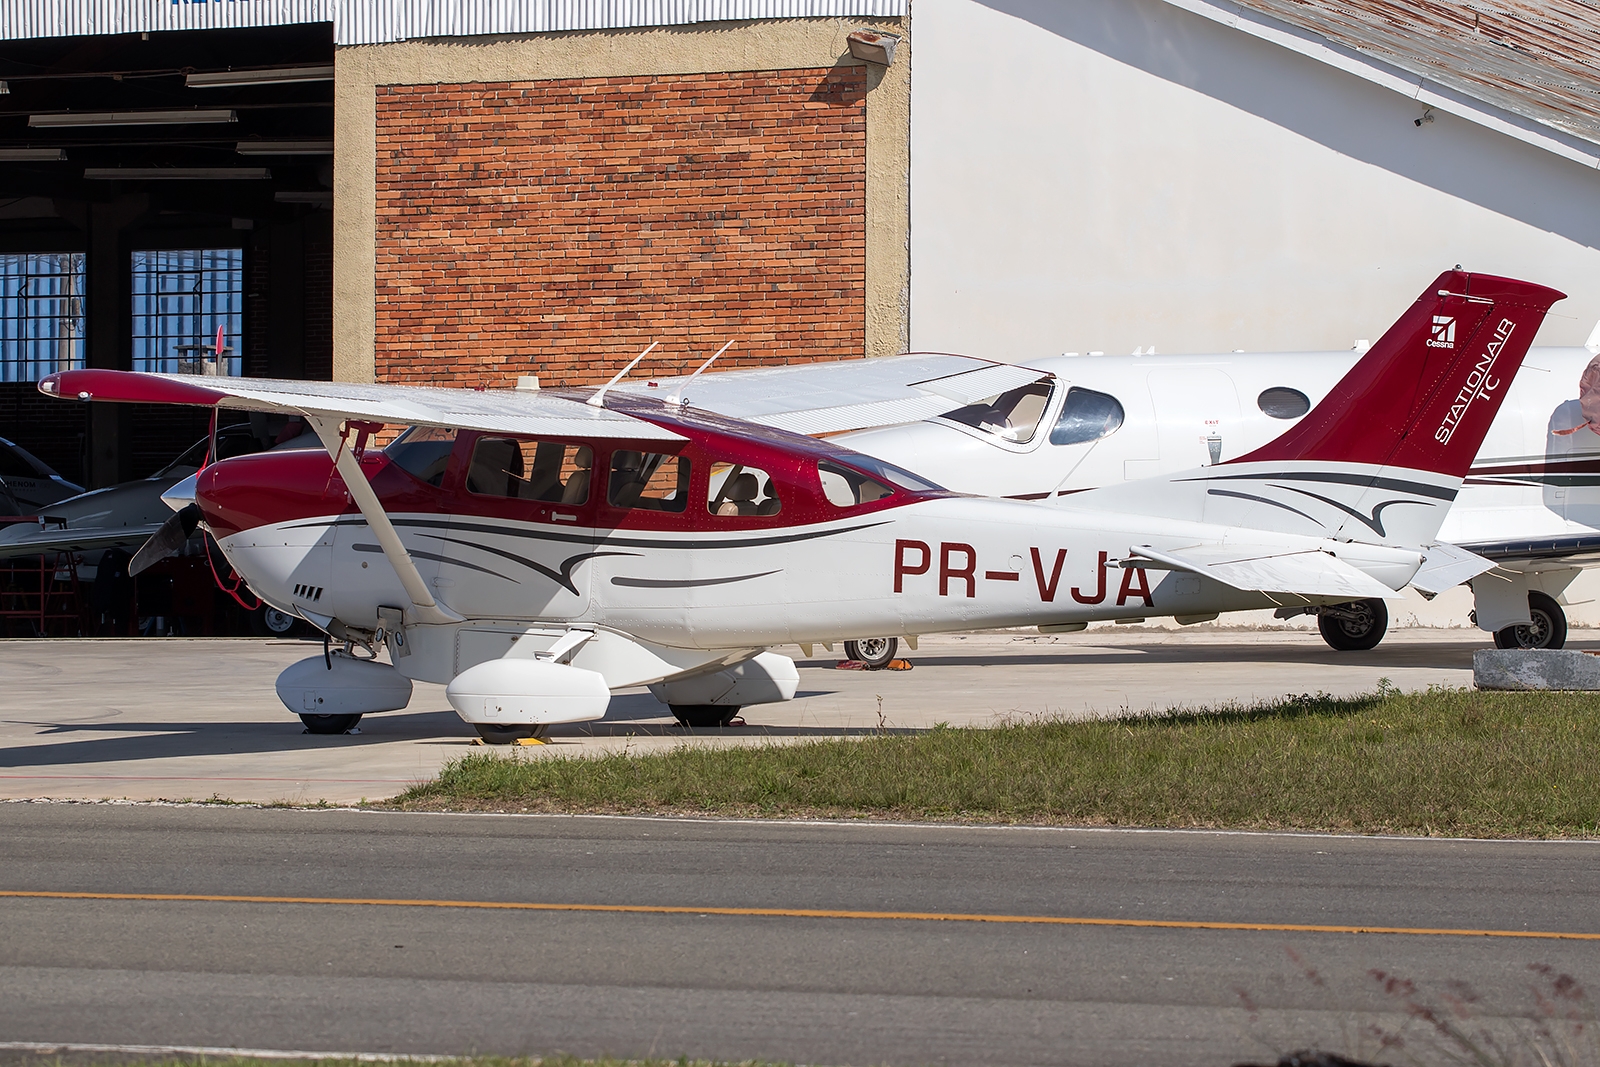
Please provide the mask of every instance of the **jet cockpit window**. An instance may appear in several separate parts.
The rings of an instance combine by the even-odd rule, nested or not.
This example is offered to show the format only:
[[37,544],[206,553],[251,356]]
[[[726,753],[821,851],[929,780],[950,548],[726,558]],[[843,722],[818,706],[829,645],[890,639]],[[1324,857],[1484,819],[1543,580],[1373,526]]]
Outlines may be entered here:
[[690,478],[690,463],[686,457],[626,450],[613,452],[607,500],[615,507],[676,513],[686,511]]
[[1258,397],[1258,407],[1263,413],[1272,418],[1286,420],[1299,418],[1310,410],[1310,402],[1308,397],[1298,390],[1287,387],[1275,387],[1264,390]]
[[779,514],[781,506],[773,482],[765,471],[743,464],[713,463],[708,488],[707,508],[711,514],[721,517],[768,516]]
[[1009,442],[1026,443],[1033,439],[1049,402],[1052,387],[1050,379],[1041,380],[997,394],[947,413],[941,417],[996,435]]
[[384,452],[391,462],[426,484],[437,486],[441,484],[459,432],[455,429],[435,427],[412,427],[385,448]]
[[818,470],[824,494],[829,502],[835,506],[843,508],[871,502],[892,495],[893,490],[880,482],[860,472],[826,461],[819,461]]
[[1060,416],[1049,434],[1050,443],[1057,445],[1069,445],[1097,440],[1113,433],[1123,424],[1125,416],[1124,409],[1117,399],[1107,394],[1079,387],[1069,388]]
[[575,506],[587,501],[592,454],[589,446],[561,442],[485,436],[475,443],[466,479],[468,491],[478,494]]

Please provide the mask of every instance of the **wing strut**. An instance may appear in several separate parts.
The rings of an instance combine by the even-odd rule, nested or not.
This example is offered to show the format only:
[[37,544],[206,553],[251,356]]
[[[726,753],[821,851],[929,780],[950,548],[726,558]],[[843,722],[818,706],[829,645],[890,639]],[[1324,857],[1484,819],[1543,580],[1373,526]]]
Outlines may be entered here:
[[334,460],[336,468],[412,602],[417,620],[426,624],[446,624],[464,621],[464,617],[457,614],[434,599],[356,459],[349,449],[344,421],[336,414],[308,412],[304,414]]

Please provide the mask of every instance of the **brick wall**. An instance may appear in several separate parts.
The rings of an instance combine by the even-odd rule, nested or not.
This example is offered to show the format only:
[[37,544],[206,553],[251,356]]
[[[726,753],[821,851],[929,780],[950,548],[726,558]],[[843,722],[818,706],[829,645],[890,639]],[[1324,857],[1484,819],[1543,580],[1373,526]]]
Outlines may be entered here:
[[861,356],[865,346],[865,72],[862,66],[798,70],[447,85],[385,86],[377,92],[376,368],[379,381],[506,385],[518,374],[539,373],[546,385],[603,381],[654,339],[662,344],[638,374],[666,374],[694,364],[731,338],[737,344],[718,364],[722,368]]

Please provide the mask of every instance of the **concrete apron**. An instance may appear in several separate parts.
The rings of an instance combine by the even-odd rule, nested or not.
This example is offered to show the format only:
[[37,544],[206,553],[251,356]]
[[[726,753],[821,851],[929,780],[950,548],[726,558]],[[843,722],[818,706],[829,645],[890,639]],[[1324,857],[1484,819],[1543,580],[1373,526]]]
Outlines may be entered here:
[[[0,640],[0,798],[230,799],[255,802],[344,803],[388,797],[435,775],[442,763],[470,752],[505,751],[471,747],[476,734],[449,709],[441,686],[419,684],[407,710],[363,718],[360,735],[310,736],[276,698],[272,680],[289,663],[320,652],[320,644],[248,639],[76,640],[72,641]],[[1077,634],[1045,636],[1019,631],[923,638],[909,672],[836,671],[843,649],[801,662],[801,686],[795,701],[746,709],[746,728],[685,732],[645,690],[618,693],[605,720],[555,729],[548,745],[514,750],[525,758],[664,749],[674,746],[777,743],[949,726],[985,726],[1050,717],[1079,718],[1256,702],[1304,692],[1350,695],[1376,690],[1382,678],[1403,691],[1472,684],[1473,658],[1489,637],[1470,629],[1411,629],[1394,632],[1370,653],[1334,653],[1313,633],[1273,630],[1183,632],[1105,625]],[[1600,649],[1600,631],[1574,631],[1568,645]]]

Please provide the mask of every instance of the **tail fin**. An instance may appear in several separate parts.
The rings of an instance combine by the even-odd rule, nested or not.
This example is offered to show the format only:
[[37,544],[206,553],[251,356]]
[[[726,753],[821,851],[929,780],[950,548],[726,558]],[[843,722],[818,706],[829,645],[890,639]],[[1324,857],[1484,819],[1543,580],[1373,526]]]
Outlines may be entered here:
[[1287,433],[1230,464],[1294,461],[1348,462],[1431,472],[1457,478],[1465,476],[1548,309],[1565,295],[1541,285],[1500,277],[1447,270],[1433,283],[1318,405]]
[[1192,471],[1064,497],[1064,507],[1124,511],[1247,529],[1416,548],[1432,542],[1550,306],[1565,295],[1541,285],[1505,278],[1448,270],[1437,279],[1310,413],[1281,437],[1239,459]]

